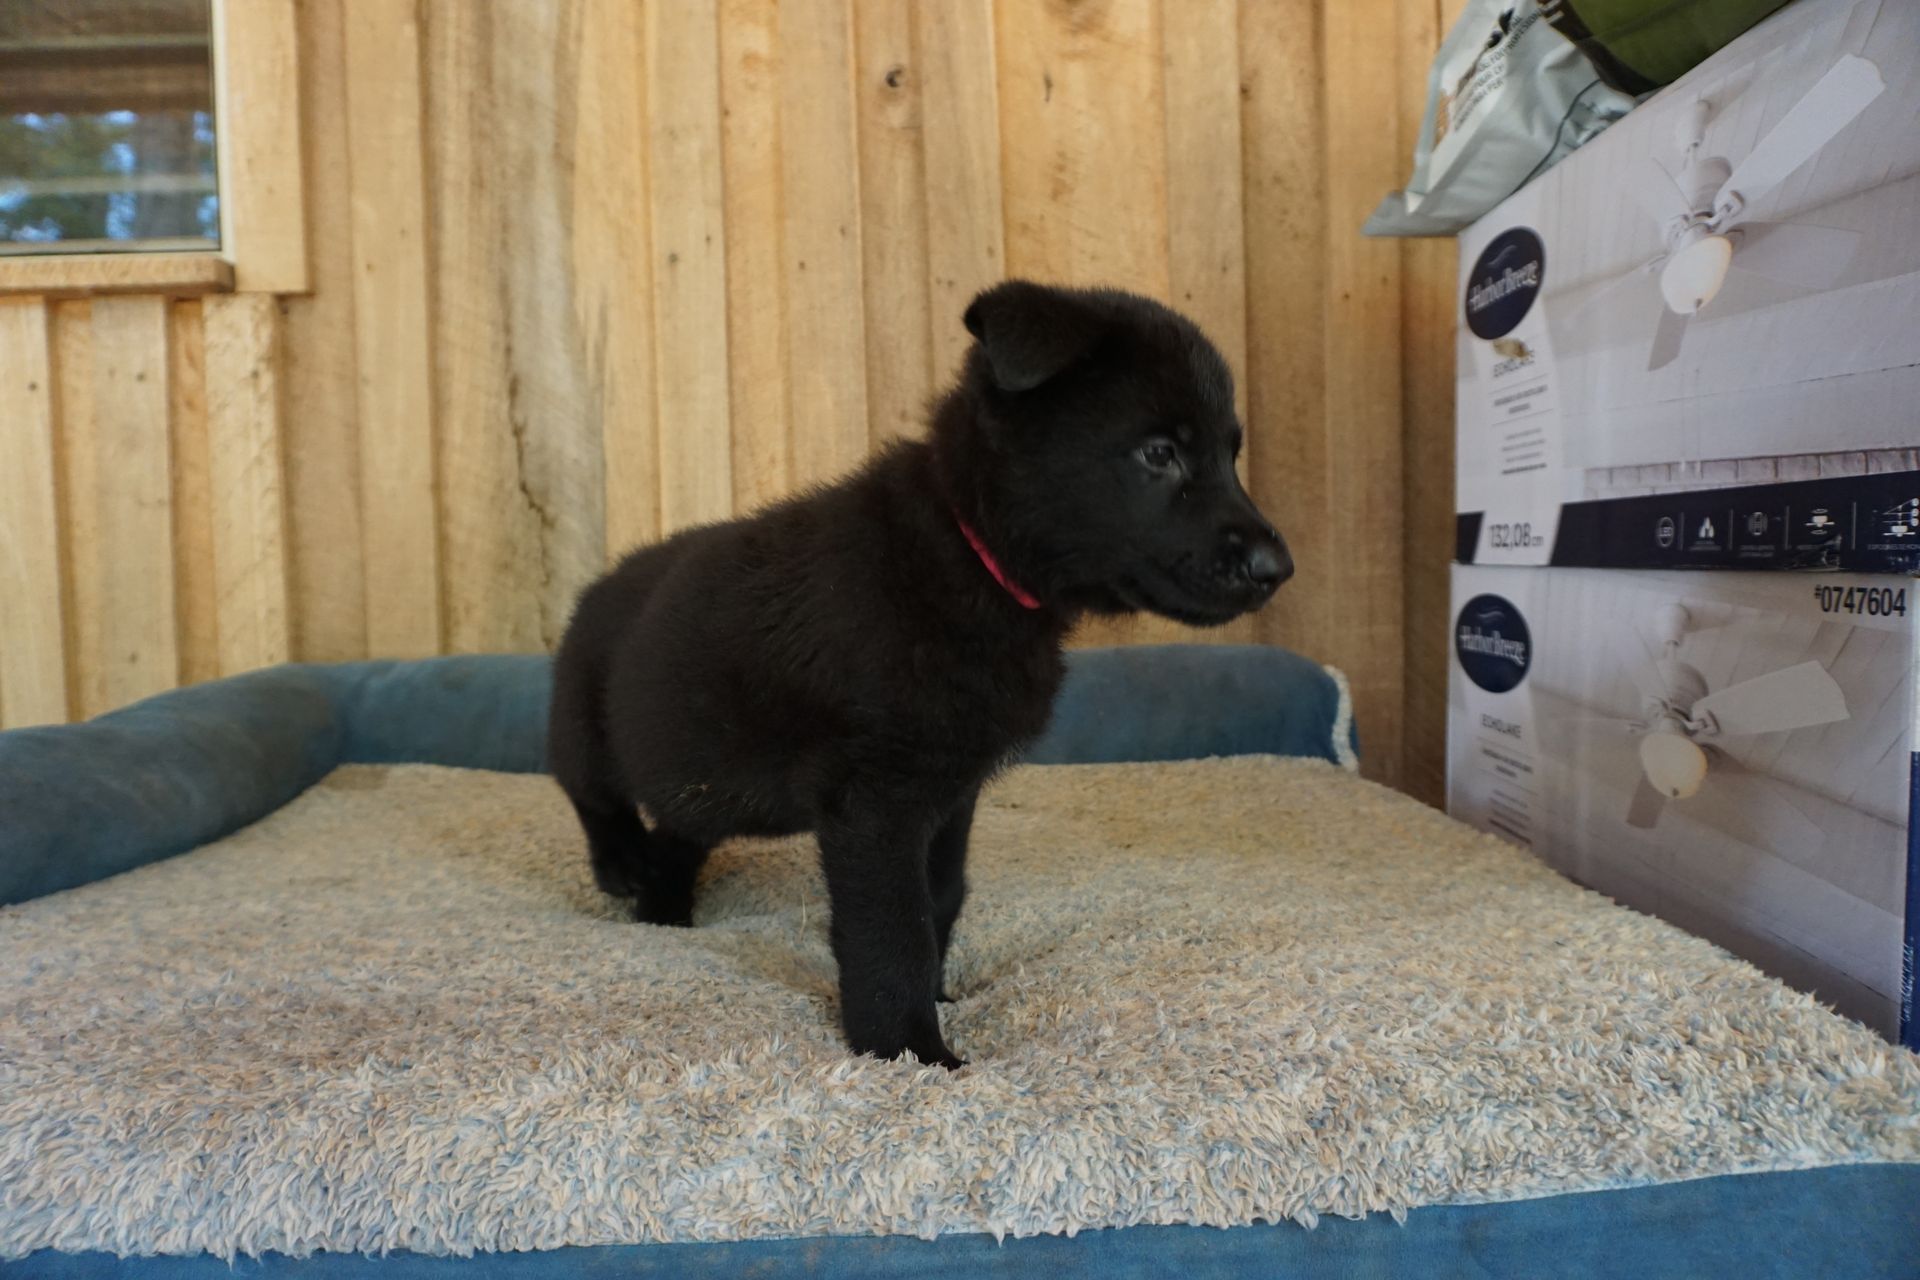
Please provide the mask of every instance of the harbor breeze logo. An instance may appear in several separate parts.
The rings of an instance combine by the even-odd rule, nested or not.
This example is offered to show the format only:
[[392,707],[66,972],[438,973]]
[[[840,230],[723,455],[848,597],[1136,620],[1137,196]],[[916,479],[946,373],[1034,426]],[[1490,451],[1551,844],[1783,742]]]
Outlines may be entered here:
[[1462,668],[1475,685],[1491,693],[1506,693],[1521,684],[1530,668],[1532,636],[1519,611],[1505,598],[1485,593],[1469,600],[1459,614],[1456,626],[1456,653]]
[[1469,277],[1465,301],[1466,324],[1476,336],[1490,341],[1511,332],[1528,313],[1542,285],[1544,266],[1544,245],[1536,233],[1526,227],[1511,228],[1493,239],[1481,253]]

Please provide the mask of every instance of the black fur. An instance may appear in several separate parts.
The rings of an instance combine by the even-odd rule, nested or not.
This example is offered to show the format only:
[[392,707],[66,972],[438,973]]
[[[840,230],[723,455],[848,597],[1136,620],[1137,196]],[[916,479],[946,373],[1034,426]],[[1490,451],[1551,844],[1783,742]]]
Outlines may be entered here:
[[[687,531],[633,554],[584,593],[557,657],[549,750],[554,772],[580,815],[600,888],[633,901],[639,920],[689,925],[697,875],[711,846],[734,835],[816,832],[827,881],[844,1032],[854,1051],[959,1066],[938,1025],[942,962],[965,893],[964,864],[975,799],[982,784],[1044,729],[1062,673],[1061,640],[1080,615],[1148,609],[1196,625],[1220,624],[1263,603],[1292,568],[1282,541],[1254,507],[1232,470],[1241,435],[1225,361],[1189,321],[1149,300],[1114,291],[1067,291],[1011,281],[980,294],[964,315],[975,341],[957,385],[935,405],[928,441],[897,444],[842,481],[742,519]],[[964,519],[1015,584],[1042,603],[1029,610],[996,581],[962,534]]]

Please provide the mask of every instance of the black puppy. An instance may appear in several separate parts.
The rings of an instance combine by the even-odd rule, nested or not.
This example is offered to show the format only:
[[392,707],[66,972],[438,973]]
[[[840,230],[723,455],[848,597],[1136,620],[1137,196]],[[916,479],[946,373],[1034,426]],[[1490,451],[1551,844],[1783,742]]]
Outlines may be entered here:
[[1218,625],[1265,602],[1293,567],[1281,538],[1255,508],[1233,471],[1242,436],[1224,359],[1191,322],[1157,303],[1117,291],[1068,291],[1013,280],[978,295],[963,317],[976,340],[957,384],[935,405],[928,441],[897,444],[844,480],[743,519],[689,530],[633,554],[584,593],[556,659],[549,758],[587,833],[595,877],[604,892],[633,899],[638,920],[689,925],[696,877],[711,846],[731,836],[816,832],[829,893],[844,1031],[853,1051],[958,1067],[937,1022],[943,959],[965,891],[963,866],[978,789],[1044,730],[1063,671],[1061,641],[1079,615],[1148,610],[1191,624]]

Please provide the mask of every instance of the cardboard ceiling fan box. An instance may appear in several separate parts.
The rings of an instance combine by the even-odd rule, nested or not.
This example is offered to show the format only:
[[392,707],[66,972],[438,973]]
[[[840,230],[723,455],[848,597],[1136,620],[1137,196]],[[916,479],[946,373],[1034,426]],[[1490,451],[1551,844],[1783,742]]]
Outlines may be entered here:
[[1736,40],[1461,235],[1457,507],[1449,729],[1449,811],[1529,848],[1574,879],[1713,940],[1888,1035],[1920,1049],[1913,988],[1920,933],[1920,834],[1914,831],[1920,727],[1920,492],[1920,5],[1908,0],[1801,0]]
[[1458,372],[1457,560],[1475,564],[1828,569],[1909,573],[1920,564],[1920,212],[1920,5],[1907,0],[1800,0],[1740,37],[1462,233]]
[[1455,565],[1449,719],[1449,812],[1530,849],[1574,880],[1710,939],[1886,1035],[1920,1050],[1914,1003],[1914,950],[1920,943],[1920,794],[1916,690],[1920,669],[1920,581],[1892,575],[1735,573]]

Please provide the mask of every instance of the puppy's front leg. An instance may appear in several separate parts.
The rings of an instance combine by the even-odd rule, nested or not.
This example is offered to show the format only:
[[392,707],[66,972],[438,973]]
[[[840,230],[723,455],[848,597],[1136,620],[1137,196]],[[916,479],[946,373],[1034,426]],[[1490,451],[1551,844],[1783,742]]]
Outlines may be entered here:
[[969,837],[978,794],[976,790],[967,794],[935,831],[929,846],[928,875],[934,914],[937,960],[935,977],[937,1001],[951,1004],[954,998],[946,992],[944,970],[952,932],[966,895],[965,862]]
[[843,1027],[851,1049],[891,1060],[908,1051],[924,1062],[954,1069],[964,1064],[944,1043],[934,1001],[939,961],[933,907],[927,876],[927,850],[932,825],[880,809],[853,808],[844,816],[822,826],[819,837],[831,906],[830,936],[839,971]]

